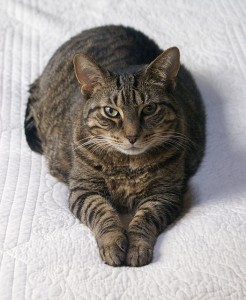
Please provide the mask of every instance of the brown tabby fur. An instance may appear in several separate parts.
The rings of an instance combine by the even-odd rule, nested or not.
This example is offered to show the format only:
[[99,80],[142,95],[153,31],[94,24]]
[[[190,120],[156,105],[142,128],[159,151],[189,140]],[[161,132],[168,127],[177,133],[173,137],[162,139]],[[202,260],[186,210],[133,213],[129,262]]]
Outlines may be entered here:
[[[32,85],[26,113],[25,126],[27,141],[33,150],[44,154],[48,162],[50,173],[69,186],[70,190],[69,205],[73,214],[93,231],[103,260],[108,264],[114,266],[125,264],[132,266],[141,266],[149,263],[152,258],[154,245],[158,236],[180,213],[183,197],[189,177],[195,173],[203,156],[205,140],[205,117],[200,95],[190,74],[183,66],[179,67],[179,52],[177,48],[171,48],[163,53],[154,42],[138,31],[121,26],[106,26],[82,32],[61,46],[50,60],[43,73]],[[131,213],[133,217],[129,224],[128,229],[124,229],[118,213]],[[113,117],[106,114],[105,107],[112,107],[118,115]]]

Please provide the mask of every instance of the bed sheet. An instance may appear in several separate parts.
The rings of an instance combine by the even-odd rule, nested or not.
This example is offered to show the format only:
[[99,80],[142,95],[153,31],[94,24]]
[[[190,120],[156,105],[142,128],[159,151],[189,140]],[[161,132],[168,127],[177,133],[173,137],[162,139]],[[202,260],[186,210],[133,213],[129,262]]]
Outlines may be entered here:
[[[0,300],[19,299],[183,299],[246,299],[246,140],[245,136],[246,120],[246,58],[245,54],[246,28],[246,2],[242,0],[162,1],[127,0],[123,1],[78,0],[70,1],[52,0],[0,0],[0,134]],[[183,217],[170,227],[159,237],[155,248],[153,261],[150,265],[139,268],[122,267],[115,268],[102,264],[95,241],[89,230],[75,219],[68,210],[68,188],[50,176],[43,157],[32,152],[26,144],[23,126],[28,86],[42,71],[49,58],[59,45],[82,30],[106,24],[125,24],[143,31],[157,42],[163,49],[176,45],[181,49],[181,60],[192,72],[204,98],[207,114],[207,144],[206,155],[199,171],[190,182],[191,203]]]

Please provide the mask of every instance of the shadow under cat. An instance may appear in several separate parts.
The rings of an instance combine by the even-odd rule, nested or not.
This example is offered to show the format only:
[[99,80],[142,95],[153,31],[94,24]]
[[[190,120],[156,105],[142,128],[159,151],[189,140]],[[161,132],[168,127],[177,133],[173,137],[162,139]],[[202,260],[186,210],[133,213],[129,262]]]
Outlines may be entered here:
[[199,181],[199,189],[202,194],[202,199],[197,199],[198,203],[202,201],[208,202],[217,199],[223,200],[229,197],[234,197],[235,194],[246,190],[245,186],[246,170],[245,172],[246,161],[245,150],[239,148],[235,142],[234,144],[235,137],[233,131],[229,126],[229,123],[226,119],[228,99],[224,99],[215,88],[214,84],[208,82],[208,79],[198,75],[195,77],[203,98],[207,116],[207,123],[206,127],[207,133],[207,142],[205,156],[200,168],[197,173],[194,182]]

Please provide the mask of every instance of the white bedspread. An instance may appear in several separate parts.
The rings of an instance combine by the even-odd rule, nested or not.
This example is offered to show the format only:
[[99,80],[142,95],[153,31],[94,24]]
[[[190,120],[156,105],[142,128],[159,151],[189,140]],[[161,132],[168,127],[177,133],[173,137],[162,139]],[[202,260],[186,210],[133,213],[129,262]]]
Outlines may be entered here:
[[[0,105],[1,115],[0,130],[1,134],[0,147],[0,300],[21,299],[160,299],[223,299],[246,299],[246,115],[246,2],[242,0],[165,1],[123,0],[119,1],[81,0],[66,1],[58,0],[0,0]],[[207,151],[202,166],[191,182],[192,205],[184,216],[159,237],[154,253],[154,260],[150,265],[139,268],[120,267],[115,268],[102,264],[95,241],[89,230],[75,219],[69,211],[67,201],[68,189],[49,175],[44,158],[32,152],[25,141],[23,126],[28,86],[41,71],[56,48],[63,42],[81,30],[106,24],[120,24],[129,25],[141,30],[154,39],[163,49],[175,45],[180,48],[183,62],[193,73],[203,96],[207,112]]]

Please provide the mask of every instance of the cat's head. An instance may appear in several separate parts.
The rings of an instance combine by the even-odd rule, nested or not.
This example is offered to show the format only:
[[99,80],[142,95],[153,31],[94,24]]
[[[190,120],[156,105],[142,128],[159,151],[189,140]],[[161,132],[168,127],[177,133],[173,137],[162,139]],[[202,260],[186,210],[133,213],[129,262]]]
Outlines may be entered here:
[[86,100],[83,107],[83,122],[89,133],[89,140],[85,140],[85,145],[89,145],[106,150],[114,149],[122,153],[129,155],[137,155],[164,144],[176,130],[178,125],[177,109],[177,105],[172,94],[180,65],[178,48],[174,47],[168,49],[160,55],[150,64],[135,72],[128,72],[120,74],[115,74],[104,69],[90,57],[82,53],[76,54],[74,58],[74,64],[76,76],[80,84],[82,93]]

